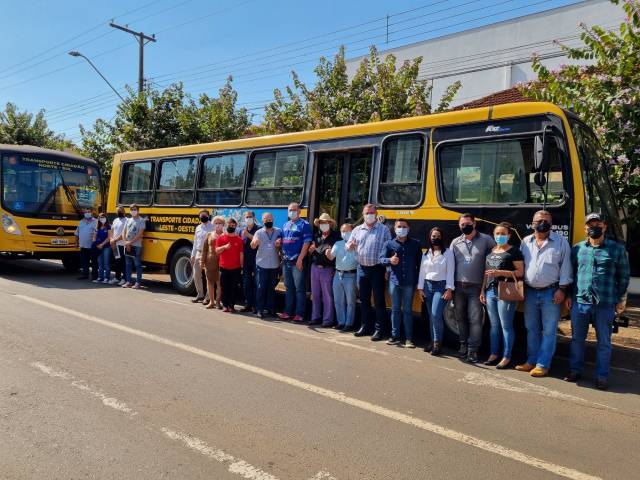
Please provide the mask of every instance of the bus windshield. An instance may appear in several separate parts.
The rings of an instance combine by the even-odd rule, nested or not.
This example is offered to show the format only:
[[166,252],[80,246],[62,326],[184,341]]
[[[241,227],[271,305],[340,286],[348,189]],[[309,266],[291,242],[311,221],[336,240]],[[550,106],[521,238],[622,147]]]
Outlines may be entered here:
[[66,158],[8,153],[2,155],[2,206],[13,214],[30,216],[45,215],[58,215],[79,217],[84,209],[97,209],[100,202],[100,178],[97,168]]

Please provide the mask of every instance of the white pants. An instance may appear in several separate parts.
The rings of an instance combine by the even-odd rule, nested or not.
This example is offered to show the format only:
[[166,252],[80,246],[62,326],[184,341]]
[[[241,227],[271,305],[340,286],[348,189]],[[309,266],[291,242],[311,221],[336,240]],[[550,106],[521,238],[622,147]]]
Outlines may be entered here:
[[207,291],[205,296],[203,281],[203,275],[204,269],[201,265],[201,260],[202,256],[201,252],[196,252],[195,261],[193,256],[192,259],[192,265],[194,272],[194,282],[197,293],[197,298],[204,298],[204,303],[209,303],[209,292]]

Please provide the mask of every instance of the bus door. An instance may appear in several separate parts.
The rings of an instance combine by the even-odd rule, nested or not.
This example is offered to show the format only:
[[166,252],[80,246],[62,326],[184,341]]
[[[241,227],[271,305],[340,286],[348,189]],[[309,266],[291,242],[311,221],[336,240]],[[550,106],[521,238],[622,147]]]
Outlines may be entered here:
[[346,222],[353,223],[362,223],[362,209],[369,200],[370,179],[374,152],[373,147],[353,150],[321,152],[315,153],[315,173],[312,193],[311,210],[309,219],[317,218],[321,213],[327,213],[337,222],[338,226]]

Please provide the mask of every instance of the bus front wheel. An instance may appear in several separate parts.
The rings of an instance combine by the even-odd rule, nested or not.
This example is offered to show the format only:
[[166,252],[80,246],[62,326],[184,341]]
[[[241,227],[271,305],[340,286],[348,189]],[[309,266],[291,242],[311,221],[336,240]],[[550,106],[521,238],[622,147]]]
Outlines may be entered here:
[[177,249],[173,255],[169,267],[169,271],[173,287],[180,293],[184,295],[193,295],[195,291],[194,281],[193,280],[193,271],[190,258],[191,256],[191,247],[185,245]]
[[80,257],[79,253],[72,253],[62,256],[62,263],[65,271],[72,273],[76,272],[80,269],[81,265]]

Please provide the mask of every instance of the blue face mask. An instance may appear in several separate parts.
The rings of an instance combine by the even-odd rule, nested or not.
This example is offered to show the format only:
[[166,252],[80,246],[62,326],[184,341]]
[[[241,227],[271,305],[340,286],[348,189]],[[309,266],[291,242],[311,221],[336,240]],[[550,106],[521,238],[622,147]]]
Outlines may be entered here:
[[409,229],[406,227],[396,227],[395,230],[396,236],[402,238],[406,237]]
[[494,236],[496,244],[500,246],[506,245],[508,242],[508,236],[506,235],[496,235]]

